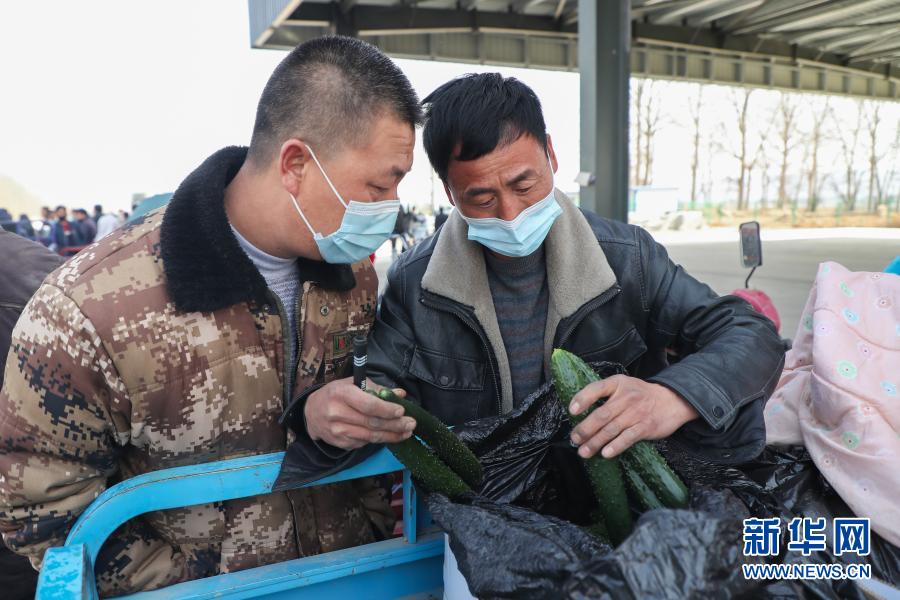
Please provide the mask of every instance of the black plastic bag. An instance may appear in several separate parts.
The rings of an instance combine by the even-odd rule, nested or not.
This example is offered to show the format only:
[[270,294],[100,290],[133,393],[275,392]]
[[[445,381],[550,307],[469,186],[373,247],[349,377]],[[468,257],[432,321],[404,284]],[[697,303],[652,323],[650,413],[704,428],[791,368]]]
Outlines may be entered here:
[[[450,546],[473,594],[481,598],[865,598],[854,581],[746,581],[740,565],[763,559],[743,557],[743,518],[779,516],[782,520],[781,557],[767,557],[773,563],[803,563],[866,562],[872,566],[872,576],[897,586],[900,581],[900,550],[872,533],[872,555],[862,558],[846,554],[837,558],[819,551],[807,557],[786,550],[786,524],[792,517],[847,516],[853,515],[822,477],[803,448],[767,449],[756,461],[735,467],[703,462],[670,443],[658,447],[691,490],[690,504],[687,510],[658,509],[641,515],[632,534],[615,550],[588,535],[584,529],[596,504],[579,458],[569,442],[570,424],[549,383],[537,391],[513,413],[461,426],[456,431],[482,460],[486,477],[478,495],[453,502],[438,494],[425,497],[433,518],[449,534]],[[615,364],[593,365],[603,377],[622,371]]]

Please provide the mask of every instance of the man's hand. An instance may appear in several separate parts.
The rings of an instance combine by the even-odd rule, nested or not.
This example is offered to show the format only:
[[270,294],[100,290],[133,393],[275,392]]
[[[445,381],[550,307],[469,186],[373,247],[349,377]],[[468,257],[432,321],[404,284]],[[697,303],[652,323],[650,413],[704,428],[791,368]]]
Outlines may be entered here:
[[[380,399],[354,386],[352,377],[333,381],[312,393],[306,401],[304,412],[308,433],[313,440],[321,440],[333,446],[347,450],[359,448],[369,443],[393,443],[409,438],[416,425],[415,420],[410,417],[404,417],[404,411],[401,406]],[[373,382],[367,381],[367,389],[380,389]],[[396,388],[393,393],[404,398],[406,392]]]
[[669,436],[685,423],[699,416],[696,410],[685,400],[666,387],[623,375],[617,375],[588,385],[574,396],[569,408],[572,414],[581,414],[601,398],[608,398],[605,403],[590,414],[573,430],[571,437],[573,443],[579,446],[578,454],[584,458],[591,457],[602,449],[602,457],[609,458],[616,456],[638,441],[646,439],[661,439]]

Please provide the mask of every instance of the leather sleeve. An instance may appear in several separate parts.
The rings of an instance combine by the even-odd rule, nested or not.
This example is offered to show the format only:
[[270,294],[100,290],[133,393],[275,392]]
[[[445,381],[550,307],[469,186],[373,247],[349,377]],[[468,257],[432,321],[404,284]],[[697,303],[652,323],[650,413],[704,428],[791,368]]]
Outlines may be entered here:
[[385,387],[400,388],[406,390],[411,400],[420,398],[417,379],[409,374],[409,368],[416,345],[413,329],[410,303],[415,300],[406,297],[406,286],[403,280],[404,273],[398,260],[389,270],[387,285],[380,302],[373,328],[369,338],[368,351],[368,377],[376,383]]
[[784,346],[771,321],[753,310],[747,302],[734,296],[719,296],[670,260],[665,249],[643,230],[636,230],[640,254],[644,310],[649,313],[648,333],[656,344],[672,349],[682,358],[648,380],[676,391],[698,411],[700,419],[687,424],[675,435],[677,441],[716,460],[730,461],[760,452],[766,440],[762,412],[765,401],[774,390],[784,364]]

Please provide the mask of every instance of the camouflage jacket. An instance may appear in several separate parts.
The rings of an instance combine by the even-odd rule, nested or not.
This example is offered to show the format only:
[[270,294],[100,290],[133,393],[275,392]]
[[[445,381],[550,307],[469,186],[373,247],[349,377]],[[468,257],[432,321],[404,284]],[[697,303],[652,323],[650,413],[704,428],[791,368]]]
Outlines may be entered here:
[[[26,307],[14,331],[0,399],[0,526],[7,544],[38,567],[46,548],[61,544],[80,513],[102,490],[123,479],[158,469],[284,450],[292,437],[278,422],[289,399],[299,398],[308,386],[351,374],[350,334],[369,331],[376,305],[377,277],[368,259],[347,267],[302,260],[299,268],[304,282],[298,308],[298,361],[295,369],[286,369],[282,320],[276,298],[231,234],[224,208],[224,190],[244,161],[246,148],[225,148],[209,158],[182,183],[169,204],[85,249],[50,275]],[[373,517],[389,510],[387,495],[369,480],[146,514],[122,526],[106,543],[95,566],[98,585],[102,595],[127,593],[373,541]]]

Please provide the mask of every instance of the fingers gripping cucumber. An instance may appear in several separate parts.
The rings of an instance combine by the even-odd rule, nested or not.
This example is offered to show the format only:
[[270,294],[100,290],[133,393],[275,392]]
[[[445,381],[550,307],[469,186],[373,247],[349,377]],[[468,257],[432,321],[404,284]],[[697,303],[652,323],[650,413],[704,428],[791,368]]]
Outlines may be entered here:
[[[675,474],[652,444],[643,441],[635,444],[621,455],[621,464],[625,474],[625,478],[634,495],[645,509],[658,508],[662,506],[673,508],[683,508],[687,506],[689,497],[688,490],[680,478]],[[568,400],[588,383],[597,380],[597,376],[587,364],[576,356],[563,350],[556,349],[553,354],[554,382],[561,399],[565,393]]]
[[[618,459],[606,459],[598,455],[584,460],[584,464],[608,532],[613,543],[618,544],[626,538],[632,529],[632,521],[626,492]],[[551,370],[558,397],[573,425],[580,423],[591,411],[575,415],[569,413],[568,408],[573,396],[589,384],[599,379],[592,369],[579,358],[558,348],[553,352],[551,360]]]
[[[482,474],[481,466],[474,454],[440,421],[413,403],[398,397],[388,390],[376,392],[369,391],[381,399],[399,404],[404,407],[405,414],[416,420],[415,436],[398,443],[387,444],[388,449],[407,467],[418,484],[430,491],[442,493],[451,498],[457,497],[480,485]],[[428,446],[419,441],[416,436],[426,442]]]
[[378,396],[387,401],[401,405],[404,409],[404,414],[415,419],[416,423],[415,435],[424,441],[442,461],[461,477],[471,488],[479,488],[483,477],[482,466],[478,459],[464,443],[443,423],[420,406],[404,398],[398,397],[389,390],[384,389],[378,392]]

